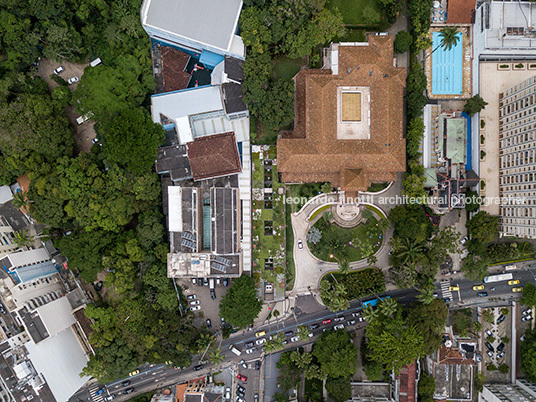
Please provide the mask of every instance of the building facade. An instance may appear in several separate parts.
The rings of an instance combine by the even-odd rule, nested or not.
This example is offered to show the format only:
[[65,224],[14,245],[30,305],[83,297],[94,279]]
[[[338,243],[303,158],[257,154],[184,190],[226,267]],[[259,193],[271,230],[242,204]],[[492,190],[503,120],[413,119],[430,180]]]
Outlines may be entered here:
[[529,238],[536,238],[536,165],[535,161],[536,147],[536,76],[518,84],[499,95],[499,137],[500,143],[499,150],[500,164],[499,168],[500,196],[504,200],[501,204],[500,213],[500,234],[506,236],[513,236]]
[[536,400],[536,392],[534,385],[525,381],[518,380],[516,384],[501,384],[495,383],[485,384],[483,389],[479,396],[479,402],[505,402],[503,401],[518,402],[532,401]]

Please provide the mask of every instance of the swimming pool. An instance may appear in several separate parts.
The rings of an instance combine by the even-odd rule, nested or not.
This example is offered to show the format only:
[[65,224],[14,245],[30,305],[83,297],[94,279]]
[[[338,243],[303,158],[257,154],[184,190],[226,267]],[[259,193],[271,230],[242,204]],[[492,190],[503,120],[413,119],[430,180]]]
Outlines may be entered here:
[[463,65],[463,41],[461,32],[456,35],[459,39],[458,43],[449,50],[445,50],[440,46],[441,38],[439,32],[433,32],[433,49],[437,48],[432,55],[432,93],[435,95],[461,95],[463,87],[462,85]]

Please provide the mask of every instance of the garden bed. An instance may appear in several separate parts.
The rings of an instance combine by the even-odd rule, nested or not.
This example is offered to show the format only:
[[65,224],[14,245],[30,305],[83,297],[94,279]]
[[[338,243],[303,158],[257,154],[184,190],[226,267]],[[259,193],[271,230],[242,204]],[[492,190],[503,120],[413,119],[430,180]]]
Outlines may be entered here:
[[343,284],[346,288],[349,299],[354,299],[363,298],[370,295],[383,293],[385,290],[385,277],[382,271],[376,268],[367,268],[359,271],[355,271],[345,275],[338,273],[328,274],[323,277],[322,281],[326,280],[332,283],[336,281]]
[[343,228],[334,223],[329,222],[331,212],[324,212],[324,216],[315,223],[313,227],[318,229],[323,237],[316,244],[308,241],[308,244],[312,254],[320,260],[332,262],[339,262],[345,260],[349,262],[362,260],[368,256],[377,252],[381,245],[383,234],[378,228],[377,223],[377,219],[373,217],[369,218],[366,223],[362,223],[353,228]]

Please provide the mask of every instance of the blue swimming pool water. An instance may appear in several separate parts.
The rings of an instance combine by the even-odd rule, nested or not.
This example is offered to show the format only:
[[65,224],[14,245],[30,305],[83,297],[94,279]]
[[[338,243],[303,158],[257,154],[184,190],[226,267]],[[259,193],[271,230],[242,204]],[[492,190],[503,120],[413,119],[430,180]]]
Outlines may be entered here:
[[471,122],[471,118],[467,113],[463,112],[462,115],[467,121],[467,138],[466,140],[467,150],[466,152],[467,158],[465,167],[466,171],[472,169],[472,143]]
[[459,42],[449,50],[445,50],[440,46],[441,38],[438,32],[433,32],[433,49],[437,48],[432,55],[432,93],[436,95],[458,95],[462,94],[463,53],[462,34],[458,32]]

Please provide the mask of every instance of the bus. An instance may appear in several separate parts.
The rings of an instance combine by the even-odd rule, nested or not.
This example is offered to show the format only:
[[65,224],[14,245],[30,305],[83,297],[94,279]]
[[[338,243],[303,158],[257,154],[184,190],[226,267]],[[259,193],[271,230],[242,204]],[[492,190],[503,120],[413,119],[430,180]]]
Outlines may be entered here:
[[379,299],[377,298],[362,302],[362,307],[365,308],[366,306],[370,306],[372,307],[377,305],[380,299],[383,301],[384,300],[387,298],[390,298],[390,296],[386,296]]
[[503,274],[491,275],[487,277],[484,278],[484,283],[488,283],[495,282],[504,281],[513,279],[513,277],[512,273],[506,273],[508,274]]

